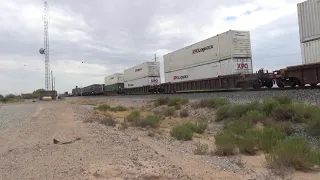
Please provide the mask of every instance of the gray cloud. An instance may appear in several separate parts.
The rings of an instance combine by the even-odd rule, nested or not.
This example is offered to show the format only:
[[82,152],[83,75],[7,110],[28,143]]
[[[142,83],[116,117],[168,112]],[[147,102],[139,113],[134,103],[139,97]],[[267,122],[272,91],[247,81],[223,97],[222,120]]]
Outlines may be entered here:
[[[220,14],[215,14],[216,10],[220,8],[257,2],[252,0],[243,0],[239,1],[227,0],[222,2],[205,0],[195,1],[188,0],[180,2],[166,0],[150,1],[146,0],[126,1],[96,0],[90,1],[82,0],[74,1],[57,0],[49,2],[51,12],[50,33],[50,60],[56,72],[57,87],[60,92],[69,91],[76,85],[87,85],[95,83],[103,83],[103,76],[124,70],[123,69],[153,58],[153,54],[157,52],[161,60],[164,53],[179,49],[186,45],[199,41],[203,37],[216,34],[210,33],[213,23],[219,30],[219,25],[214,17]],[[0,12],[0,61],[11,60],[17,62],[17,67],[6,71],[0,68],[0,80],[8,85],[0,87],[0,94],[11,92],[20,93],[43,87],[44,81],[44,68],[43,57],[38,52],[39,48],[43,46],[43,23],[41,18],[43,7],[42,1],[36,0],[23,1],[19,0],[11,0],[6,3],[14,3],[14,8],[3,6]],[[254,64],[255,68],[264,67],[270,69],[281,68],[289,64],[297,64],[301,61],[300,55],[288,55],[300,52],[298,29],[296,15],[292,15],[255,29],[251,30]],[[75,65],[80,67],[80,72],[63,72],[58,70],[68,65],[67,69],[73,69]],[[278,36],[271,36],[267,33],[283,30],[286,32]],[[164,27],[164,19],[167,23],[171,19],[172,23]],[[71,63],[79,61],[85,63],[81,65]],[[34,67],[32,71],[28,71],[23,64],[30,68]],[[27,10],[32,7],[29,13],[19,14]],[[100,64],[96,67],[105,67],[96,70],[94,64]],[[1,27],[1,21],[9,25]],[[270,56],[287,55],[282,58]],[[180,31],[180,33],[170,33],[173,31]],[[291,2],[288,0],[282,0],[282,2]],[[204,28],[208,33],[202,33]],[[271,49],[274,47],[281,47],[278,49]],[[60,62],[66,62],[65,66]]]

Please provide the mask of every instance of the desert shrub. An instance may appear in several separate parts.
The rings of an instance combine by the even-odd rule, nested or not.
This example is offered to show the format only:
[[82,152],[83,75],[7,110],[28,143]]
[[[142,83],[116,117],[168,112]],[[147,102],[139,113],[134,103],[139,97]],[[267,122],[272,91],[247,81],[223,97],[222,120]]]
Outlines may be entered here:
[[113,117],[109,115],[106,115],[105,118],[104,118],[99,122],[102,124],[106,125],[107,126],[111,126],[115,127],[116,125],[117,124],[115,119],[113,119]]
[[285,139],[277,143],[276,145],[270,152],[266,157],[267,162],[270,167],[292,167],[296,169],[297,170],[311,170],[315,164],[319,164],[319,149],[313,150],[306,139],[305,139],[301,137],[293,136]]
[[168,104],[169,100],[169,98],[167,97],[161,97],[159,98],[154,101],[154,105],[157,106],[165,105]]
[[140,117],[140,112],[138,111],[134,111],[132,112],[125,118],[128,122],[132,122],[137,121]]
[[218,122],[229,118],[230,116],[230,112],[232,111],[230,111],[232,107],[228,105],[224,106],[223,106],[219,108],[218,108],[215,114],[215,121]]
[[250,103],[244,104],[234,105],[230,111],[231,118],[232,116],[234,119],[238,119],[245,115],[248,111],[252,111],[256,110],[259,111],[260,109],[260,103],[257,101],[255,101]]
[[102,111],[106,111],[111,107],[109,105],[105,104],[101,105],[99,105],[99,106],[94,108],[94,109]]
[[171,136],[175,137],[178,140],[185,140],[183,141],[191,140],[193,135],[193,131],[185,124],[181,124],[181,125],[174,126],[170,132]]
[[112,111],[124,111],[128,110],[124,107],[119,105],[115,107],[110,107],[109,110]]
[[180,117],[188,117],[189,115],[189,114],[188,110],[184,109],[180,111]]
[[220,156],[224,156],[233,155],[235,154],[236,145],[236,141],[235,138],[230,131],[223,131],[214,135],[216,148],[215,153],[216,154]]
[[159,127],[159,123],[161,119],[161,117],[154,115],[149,115],[145,118],[139,118],[139,119],[135,121],[135,125],[137,126],[144,127],[151,126],[149,127],[155,128]]
[[253,129],[248,129],[243,135],[240,139],[239,137],[237,141],[237,146],[238,146],[241,153],[243,153],[251,155],[255,155],[257,151],[259,148],[259,144],[260,136],[261,132],[259,130]]
[[178,104],[174,106],[175,110],[180,110],[181,109],[181,105],[179,104]]
[[204,155],[208,154],[209,150],[209,148],[208,144],[202,144],[200,141],[195,145],[196,147],[193,151],[194,154],[199,155]]
[[164,112],[164,115],[167,117],[174,115],[175,109],[171,107],[167,107]]
[[292,103],[292,99],[288,96],[284,95],[280,95],[278,96],[274,96],[273,99],[277,101],[281,104],[291,104]]
[[205,107],[212,108],[217,108],[230,104],[230,101],[224,98],[213,98],[211,99],[205,99],[200,101],[199,106],[203,108]]
[[256,110],[249,110],[249,112],[248,110],[244,116],[243,115],[241,119],[244,119],[249,120],[254,123],[260,122],[265,121],[263,120],[267,117],[266,116],[263,112]]
[[261,109],[264,113],[265,112],[266,115],[270,115],[276,107],[280,106],[280,104],[277,100],[273,99],[267,99],[263,101],[261,105]]
[[289,136],[293,134],[294,134],[295,130],[295,128],[294,128],[292,123],[290,122],[282,121],[284,122],[275,123],[277,124],[271,125],[275,127],[275,128],[279,128],[282,132],[287,133],[285,134]]
[[273,110],[272,114],[273,118],[278,121],[293,121],[295,114],[293,106],[289,105],[282,105],[277,107]]
[[230,131],[234,133],[235,134],[241,135],[245,133],[249,128],[250,130],[253,126],[253,125],[252,121],[244,118],[244,119],[232,121],[228,123],[225,125],[225,129]]
[[192,132],[198,133],[199,134],[203,134],[207,127],[207,123],[200,121],[201,122],[193,123],[189,123],[191,122],[184,123],[185,126],[192,130]]
[[309,135],[314,136],[320,137],[320,113],[317,113],[319,114],[313,116],[312,120],[310,120],[307,124],[306,130]]
[[259,144],[260,142],[260,148],[266,152],[270,152],[272,149],[277,143],[285,138],[286,138],[286,134],[278,128],[269,127],[265,127],[260,135],[260,139]]
[[189,100],[182,98],[173,98],[172,100],[171,98],[168,102],[168,106],[174,106],[180,104],[178,105],[183,105],[189,102],[187,101]]

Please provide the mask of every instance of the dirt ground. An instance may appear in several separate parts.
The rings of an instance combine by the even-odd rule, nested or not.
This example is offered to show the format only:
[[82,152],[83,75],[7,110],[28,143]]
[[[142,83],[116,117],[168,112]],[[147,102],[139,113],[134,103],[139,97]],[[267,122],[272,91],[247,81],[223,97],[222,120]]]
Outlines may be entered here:
[[[95,117],[90,106],[67,101],[38,102],[15,105],[1,105],[0,110],[0,120],[14,123],[10,125],[4,125],[0,134],[0,179],[6,180],[29,179],[37,180],[48,179],[75,179],[79,180],[122,179],[143,179],[147,180],[182,179],[223,179],[227,180],[250,179],[277,179],[269,174],[263,165],[262,156],[243,156],[242,160],[246,163],[239,163],[236,158],[221,157],[206,155],[195,155],[193,151],[196,142],[200,141],[213,145],[211,132],[196,136],[192,141],[183,142],[172,139],[165,130],[157,132],[154,137],[150,137],[148,129],[141,129],[130,127],[125,130],[120,130],[116,127],[110,127],[95,122],[91,123],[85,122]],[[113,104],[121,104],[127,107],[141,107],[148,104],[144,101],[136,101],[124,100],[120,102],[107,102]],[[315,180],[320,174],[303,173],[297,172],[293,174],[292,179]],[[26,113],[19,116],[11,116],[9,114],[24,113],[23,109],[28,109]],[[70,142],[65,144],[54,143],[54,139],[63,142]],[[127,114],[113,114],[120,118]],[[7,112],[14,107],[17,112]]]

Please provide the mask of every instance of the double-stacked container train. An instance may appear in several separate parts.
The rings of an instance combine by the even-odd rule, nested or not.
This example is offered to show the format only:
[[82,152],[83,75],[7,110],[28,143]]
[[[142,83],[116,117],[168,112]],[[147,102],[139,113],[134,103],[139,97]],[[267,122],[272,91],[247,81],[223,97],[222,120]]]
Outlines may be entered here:
[[[172,93],[188,91],[218,90],[243,89],[259,89],[263,87],[270,88],[275,87],[282,88],[287,86],[296,87],[304,87],[305,85],[316,86],[320,81],[320,5],[319,0],[308,0],[297,5],[302,59],[302,64],[288,67],[271,72],[265,71],[261,69],[254,74],[251,48],[250,31],[230,30],[207,39],[167,54],[163,56],[164,70],[164,83],[161,83],[159,62],[146,62],[125,70],[124,73],[119,73],[106,77],[103,91],[104,95],[119,94],[138,94],[161,93]],[[78,96],[82,91],[82,95],[98,95],[102,94],[101,89],[94,90],[86,88],[76,88],[72,90],[72,95]]]

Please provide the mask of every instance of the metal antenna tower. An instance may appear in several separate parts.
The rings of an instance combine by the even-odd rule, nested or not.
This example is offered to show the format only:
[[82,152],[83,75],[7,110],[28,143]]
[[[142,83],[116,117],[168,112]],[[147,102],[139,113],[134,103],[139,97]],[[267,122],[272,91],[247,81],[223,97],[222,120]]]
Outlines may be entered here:
[[51,89],[50,84],[50,69],[49,52],[49,35],[48,31],[49,23],[49,13],[48,4],[46,0],[44,3],[44,12],[43,16],[44,26],[44,47],[39,50],[40,54],[44,54],[45,56],[45,88],[46,90],[50,90]]

